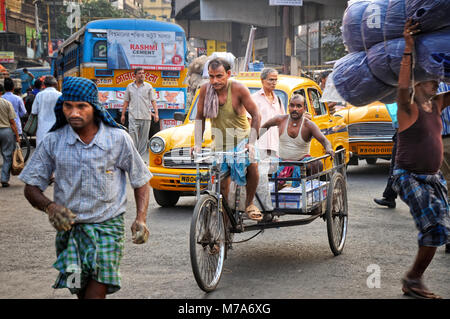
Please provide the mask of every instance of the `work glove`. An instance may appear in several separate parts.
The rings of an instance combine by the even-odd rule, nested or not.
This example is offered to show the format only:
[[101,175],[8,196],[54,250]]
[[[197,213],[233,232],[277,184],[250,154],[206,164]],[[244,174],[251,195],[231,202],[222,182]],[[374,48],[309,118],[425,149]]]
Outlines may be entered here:
[[46,208],[46,212],[48,216],[50,224],[58,231],[67,231],[71,229],[75,221],[76,215],[69,209],[63,206],[53,203]]
[[146,225],[147,224],[137,221],[135,221],[132,226],[131,228],[132,234],[132,240],[134,244],[143,244],[147,242],[148,240],[149,234],[149,230]]

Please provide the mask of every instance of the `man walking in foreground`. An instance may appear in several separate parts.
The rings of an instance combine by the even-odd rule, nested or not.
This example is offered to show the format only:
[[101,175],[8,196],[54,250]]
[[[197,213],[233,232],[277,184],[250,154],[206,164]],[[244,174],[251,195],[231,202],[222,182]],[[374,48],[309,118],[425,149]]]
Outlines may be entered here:
[[[109,294],[117,291],[121,288],[119,267],[124,247],[124,214],[126,210],[126,174],[128,174],[135,198],[137,214],[131,229],[133,234],[133,242],[137,244],[146,243],[149,234],[146,224],[146,218],[149,199],[149,182],[151,175],[135,148],[129,135],[115,122],[98,101],[98,90],[93,82],[85,78],[66,77],[63,84],[62,95],[58,100],[55,109],[56,122],[40,143],[29,162],[19,177],[26,184],[24,192],[25,196],[32,206],[46,213],[52,226],[57,230],[56,240],[57,260],[53,266],[60,272],[53,288],[67,288],[81,299],[104,298]],[[54,196],[53,202],[43,194],[53,173],[55,177]]]
[[400,197],[409,207],[419,233],[418,238],[418,252],[414,263],[402,280],[403,285],[402,290],[405,294],[418,298],[431,299],[440,299],[441,297],[431,292],[423,283],[422,276],[432,260],[438,247],[446,244],[450,233],[450,221],[446,182],[440,170],[443,158],[442,129],[441,111],[450,104],[450,94],[444,94],[436,96],[438,81],[429,81],[414,83],[413,93],[411,98],[410,83],[414,45],[414,40],[413,36],[420,32],[418,23],[413,24],[411,20],[407,20],[404,31],[405,47],[402,59],[399,76],[397,101],[398,107],[397,117],[399,126],[398,133],[398,146],[394,176],[393,187]]

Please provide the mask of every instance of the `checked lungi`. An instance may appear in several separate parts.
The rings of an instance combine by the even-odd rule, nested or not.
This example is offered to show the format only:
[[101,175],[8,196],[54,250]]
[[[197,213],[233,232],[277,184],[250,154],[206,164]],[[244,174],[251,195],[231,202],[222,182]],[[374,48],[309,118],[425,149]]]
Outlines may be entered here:
[[[220,168],[220,172],[223,173],[230,171],[230,177],[236,184],[240,186],[244,186],[247,184],[246,180],[247,168],[251,163],[248,153],[236,155],[236,159],[233,155],[224,155],[219,158]],[[230,152],[238,152],[243,151],[245,147],[248,143],[248,138],[244,138],[235,148],[225,151]],[[259,152],[255,147],[254,159],[253,159],[255,163],[259,162]]]
[[409,207],[417,228],[419,230],[418,241],[419,246],[437,247],[447,243],[450,232],[450,226],[449,205],[447,197],[447,189],[446,182],[441,172],[433,175],[426,175],[416,174],[403,169],[395,168],[393,174],[393,189],[398,193],[400,197]]
[[75,224],[71,230],[58,232],[56,238],[56,245],[57,259],[53,266],[61,272],[52,288],[68,288],[72,294],[78,293],[85,288],[90,279],[107,285],[107,294],[114,293],[120,289],[120,274],[119,267],[123,252],[125,231],[123,214],[102,223],[94,224]]

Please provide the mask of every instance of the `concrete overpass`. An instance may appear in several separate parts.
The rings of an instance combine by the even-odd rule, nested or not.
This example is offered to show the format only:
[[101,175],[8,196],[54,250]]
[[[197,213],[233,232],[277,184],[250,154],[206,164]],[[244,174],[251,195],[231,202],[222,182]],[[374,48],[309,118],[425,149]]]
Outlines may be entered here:
[[244,56],[251,24],[257,27],[255,47],[261,50],[265,63],[289,65],[292,54],[293,40],[296,26],[329,19],[341,19],[347,4],[347,0],[304,0],[302,7],[292,7],[270,6],[268,0],[173,0],[173,16],[178,24],[184,28],[188,37],[221,41],[227,42],[227,50],[238,56]]

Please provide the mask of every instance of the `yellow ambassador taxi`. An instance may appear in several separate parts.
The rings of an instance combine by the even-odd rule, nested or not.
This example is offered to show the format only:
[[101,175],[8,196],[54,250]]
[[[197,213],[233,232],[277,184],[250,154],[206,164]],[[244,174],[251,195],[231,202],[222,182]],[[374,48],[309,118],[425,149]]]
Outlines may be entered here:
[[[156,202],[161,206],[166,207],[175,206],[181,195],[193,195],[195,191],[195,183],[196,169],[190,154],[191,148],[194,144],[194,122],[196,114],[199,89],[187,114],[176,113],[175,118],[185,122],[181,125],[163,130],[154,135],[150,140],[149,167],[153,177],[150,182],[153,189]],[[312,114],[312,119],[318,126],[330,141],[334,150],[346,148],[346,162],[349,162],[348,135],[346,126],[341,116],[330,115],[327,104],[319,101],[322,92],[319,86],[313,81],[307,78],[284,75],[279,75],[275,93],[286,110],[290,97],[294,94],[300,94],[304,96],[307,102],[308,112]],[[262,88],[259,72],[246,72],[232,78],[232,80],[241,82],[248,87],[252,94]],[[211,130],[210,121],[207,119],[203,142],[202,146],[204,150],[209,149],[211,142]],[[317,157],[325,154],[323,147],[317,140],[313,139],[311,143],[311,155]]]
[[349,165],[358,165],[358,160],[363,159],[369,164],[375,164],[378,159],[383,159],[390,160],[392,152],[393,144],[392,138],[395,132],[392,121],[385,104],[381,102],[375,102],[368,105],[360,107],[349,105],[335,113],[343,116],[348,128],[349,142],[350,150],[352,154]]

